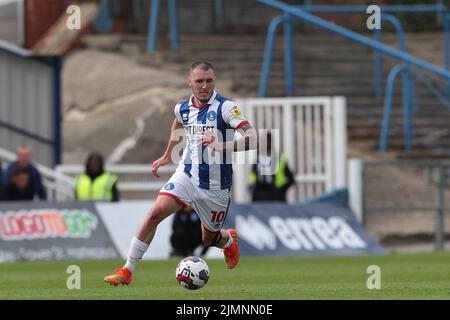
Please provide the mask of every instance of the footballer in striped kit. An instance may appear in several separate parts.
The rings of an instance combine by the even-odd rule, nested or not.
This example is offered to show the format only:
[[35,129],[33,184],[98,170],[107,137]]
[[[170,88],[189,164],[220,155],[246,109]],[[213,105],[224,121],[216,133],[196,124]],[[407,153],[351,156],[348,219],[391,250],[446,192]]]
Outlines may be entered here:
[[[171,135],[166,149],[162,157],[152,163],[152,174],[159,178],[158,168],[174,161],[175,147],[180,141],[175,136],[182,130],[187,142],[176,171],[160,191],[155,203],[131,242],[126,263],[111,275],[104,278],[105,281],[116,286],[120,284],[127,285],[131,282],[136,265],[147,250],[153,238],[159,223],[173,213],[191,207],[195,209],[202,223],[202,238],[205,246],[213,246],[223,249],[224,256],[227,268],[232,269],[237,265],[240,258],[236,230],[232,229],[226,230],[222,229],[228,210],[231,199],[230,194],[232,183],[232,152],[249,150],[257,148],[257,134],[235,103],[214,91],[216,78],[214,68],[209,62],[199,61],[191,65],[188,83],[192,90],[192,96],[177,103],[174,109],[175,118],[171,127]],[[235,139],[235,131],[241,132],[241,138]]]

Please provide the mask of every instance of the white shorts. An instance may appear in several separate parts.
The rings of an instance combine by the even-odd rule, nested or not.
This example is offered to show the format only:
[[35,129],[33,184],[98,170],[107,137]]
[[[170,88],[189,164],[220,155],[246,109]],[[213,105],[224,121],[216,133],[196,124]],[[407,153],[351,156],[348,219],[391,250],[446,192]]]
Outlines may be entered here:
[[222,227],[226,217],[231,198],[230,193],[230,189],[216,190],[209,190],[201,188],[195,185],[194,184],[187,174],[180,170],[177,170],[161,190],[158,195],[168,196],[171,197],[184,206],[192,205],[205,228],[213,232],[219,231]]

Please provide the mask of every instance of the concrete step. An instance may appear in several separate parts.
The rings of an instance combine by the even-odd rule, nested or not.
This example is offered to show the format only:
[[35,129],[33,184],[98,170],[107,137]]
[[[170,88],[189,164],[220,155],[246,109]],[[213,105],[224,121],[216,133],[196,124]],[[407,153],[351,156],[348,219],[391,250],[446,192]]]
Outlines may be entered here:
[[[180,34],[179,39],[180,48],[182,44],[191,45],[203,45],[205,42],[212,46],[216,45],[220,46],[242,44],[248,44],[253,46],[258,45],[264,46],[266,41],[266,35],[250,34],[184,34]],[[364,48],[364,46],[338,36],[328,33],[324,33],[320,34],[308,34],[294,35],[296,44],[305,44],[326,47],[331,44],[344,44],[349,47],[360,47]],[[147,43],[147,36],[143,34],[123,34],[123,42],[130,43]],[[164,46],[170,44],[170,39],[166,36],[158,38],[158,45]],[[278,34],[275,39],[275,43],[283,43],[283,34]],[[388,42],[388,38],[384,38]]]
[[[363,76],[363,77],[353,74],[350,71],[339,74],[329,74],[309,73],[307,74],[305,70],[294,72],[294,85],[300,90],[311,86],[319,88],[326,86],[333,86],[338,87],[342,85],[347,86],[354,86],[356,92],[363,86],[364,86],[373,91],[375,88],[373,78],[369,76]],[[251,72],[246,73],[242,71],[233,70],[229,69],[225,74],[230,77],[233,82],[240,85],[259,86],[261,79],[261,73]],[[437,100],[427,87],[418,85],[414,87],[414,93],[417,98],[419,104],[425,105],[433,100]],[[269,77],[269,83],[276,83],[277,85],[284,86],[285,78],[285,74],[284,70],[277,69],[270,72]],[[395,88],[393,97],[395,101],[401,101],[403,88],[399,83]],[[384,105],[384,96],[381,102]]]
[[409,151],[407,151],[403,149],[398,149],[400,150],[396,150],[396,155],[397,159],[448,159],[449,155],[449,154],[448,150],[434,149],[418,150],[414,149]]
[[[229,52],[230,46],[233,46],[233,52],[237,52],[241,51],[250,53],[255,52],[262,53],[265,45],[265,37],[255,36],[215,35],[180,35],[180,51],[186,56],[186,52],[193,51],[197,56],[200,51],[209,56],[209,51],[204,51],[204,43],[208,43],[208,50],[215,51],[215,50]],[[373,54],[373,50],[337,36],[324,34],[319,34],[315,35],[300,35],[295,43],[296,55],[299,55],[312,53],[317,56],[321,55],[329,59],[334,56],[343,55],[345,57],[351,55],[355,60],[361,55],[372,60]],[[443,42],[434,35],[413,35],[408,40],[407,45],[412,53],[428,60],[432,61],[442,59],[443,55]],[[135,36],[125,35],[122,41],[127,44],[134,43],[144,50],[146,45],[147,40],[145,36]],[[396,40],[390,36],[384,37],[384,43],[396,46]],[[282,49],[283,45],[283,39],[279,38],[276,42],[275,47],[275,52]],[[428,46],[422,45],[425,40]],[[163,43],[169,43],[163,39]]]
[[[437,130],[439,128],[425,128],[421,131],[420,128],[414,128],[413,133],[413,140],[436,144],[443,146],[450,147],[450,143],[446,140],[449,138],[445,136],[445,132],[442,132],[442,137],[439,131],[436,131],[435,135],[432,134],[431,130]],[[381,136],[381,127],[376,130],[348,130],[348,140],[373,140],[378,141]],[[395,139],[399,139],[403,141],[403,127],[401,126],[390,127],[389,134],[389,141]]]
[[[415,130],[418,129],[425,128],[429,130],[433,128],[448,128],[450,132],[449,122],[450,124],[450,115],[446,117],[431,117],[427,118],[423,117],[419,118],[417,117],[413,118],[412,123]],[[367,118],[356,117],[349,115],[347,118],[347,127],[351,130],[364,130],[366,131],[377,130],[381,128],[382,118],[378,116],[376,123],[375,121],[371,121]],[[391,126],[402,125],[403,123],[403,117],[401,113],[394,115],[391,119]]]
[[[378,114],[383,113],[385,101],[378,99],[373,96],[372,101],[360,102],[354,102],[359,98],[363,99],[367,97],[365,97],[350,96],[352,97],[347,97],[348,112],[356,114],[363,113],[373,113],[374,111]],[[413,115],[421,116],[425,115],[430,116],[436,115],[436,116],[449,114],[449,110],[447,109],[438,101],[436,99],[424,98],[419,97],[419,111],[413,111]],[[392,109],[394,113],[397,110],[401,111],[403,107],[403,102],[400,94],[393,99]]]
[[[412,145],[413,149],[418,150],[440,149],[445,150],[450,150],[450,144],[444,141],[440,141],[439,148],[435,147],[437,141],[429,140],[425,138],[414,136],[412,140]],[[349,138],[350,143],[357,142],[364,142],[364,144],[368,150],[377,150],[379,147],[379,140],[380,136],[374,135],[373,137],[361,139],[355,139]],[[404,139],[403,135],[398,134],[389,136],[388,145],[390,149],[404,149]]]
[[[181,50],[176,52],[171,51],[157,53],[163,57],[161,61],[168,62],[189,63],[193,61],[202,59],[210,61],[215,65],[221,62],[232,65],[250,62],[254,64],[262,65],[264,55],[263,50],[247,50],[228,52],[224,50],[214,51],[191,51]],[[353,66],[360,64],[370,65],[373,69],[373,56],[366,54],[357,55],[351,52],[342,52],[339,54],[333,51],[327,52],[323,50],[318,52],[295,52],[294,60],[299,66],[313,64],[317,64],[340,65],[340,63],[353,63]],[[280,50],[272,52],[272,63],[284,63],[284,53]],[[144,54],[140,60],[144,63],[148,60],[154,59],[152,54]],[[389,67],[385,67],[385,72],[389,71]],[[328,67],[323,65],[323,68]]]
[[[386,149],[386,153],[393,155],[395,159],[444,159],[448,160],[450,153],[450,149],[446,148],[442,148],[430,146],[412,145],[412,149],[407,150],[403,144],[402,145],[394,146],[388,145]],[[370,146],[366,145],[366,141],[364,143],[363,149],[370,152],[375,152],[381,156],[385,156],[387,154],[383,152],[379,152],[379,145]]]
[[[394,152],[397,159],[416,159],[423,158],[421,159],[432,158],[448,158],[450,149],[447,147],[438,148],[421,144],[413,141],[411,150],[406,150],[403,141],[398,140],[397,142],[389,140],[388,145],[387,152]],[[372,141],[366,140],[368,141],[364,141],[364,146],[367,150],[374,151],[378,151],[379,147],[379,142],[374,140]],[[357,144],[361,145],[360,143]]]
[[[344,95],[350,97],[355,97],[374,96],[374,86],[369,83],[362,85],[358,85],[358,82],[355,82],[343,80],[330,81],[329,83],[308,83],[306,77],[300,77],[295,80],[295,95],[303,96],[324,95]],[[238,92],[248,92],[250,95],[258,92],[260,78],[253,79],[249,78],[247,81],[243,81],[243,77],[237,80],[238,76],[233,79],[233,90],[238,90]],[[285,82],[284,77],[270,77],[267,90],[267,96],[285,96]],[[430,98],[430,94],[426,88],[418,88],[415,93],[419,98],[419,102],[422,97]],[[399,88],[395,95],[401,98],[401,92]],[[380,103],[380,107],[384,107],[384,102]]]

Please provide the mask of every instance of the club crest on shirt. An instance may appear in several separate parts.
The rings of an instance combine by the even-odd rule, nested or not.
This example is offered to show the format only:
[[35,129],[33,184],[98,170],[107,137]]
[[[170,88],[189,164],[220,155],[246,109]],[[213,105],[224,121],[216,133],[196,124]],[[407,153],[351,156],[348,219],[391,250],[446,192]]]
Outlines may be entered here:
[[234,106],[231,111],[232,115],[237,118],[239,118],[243,115],[242,114],[240,110],[237,106]]
[[216,119],[217,115],[215,111],[209,111],[207,115],[207,119],[210,121],[214,121]]
[[182,116],[182,120],[184,121],[188,121],[188,114],[186,113],[182,113],[181,116]]

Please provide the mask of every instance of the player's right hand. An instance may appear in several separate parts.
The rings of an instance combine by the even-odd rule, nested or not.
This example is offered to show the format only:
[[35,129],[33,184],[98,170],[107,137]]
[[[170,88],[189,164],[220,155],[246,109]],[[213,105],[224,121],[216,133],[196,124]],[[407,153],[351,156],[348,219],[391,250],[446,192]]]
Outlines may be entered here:
[[158,168],[167,164],[170,160],[164,157],[161,157],[153,162],[152,166],[152,170],[151,171],[153,176],[159,178],[160,176],[157,171],[158,171]]

